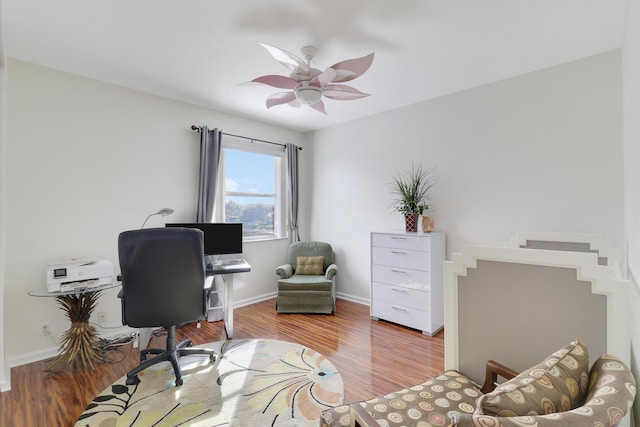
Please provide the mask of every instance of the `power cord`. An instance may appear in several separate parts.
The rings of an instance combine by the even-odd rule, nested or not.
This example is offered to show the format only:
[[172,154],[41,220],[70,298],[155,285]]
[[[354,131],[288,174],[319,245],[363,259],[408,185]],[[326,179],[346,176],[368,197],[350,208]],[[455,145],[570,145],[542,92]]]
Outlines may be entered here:
[[54,345],[59,346],[59,344],[56,339],[51,332],[49,328],[49,325],[43,325],[42,328],[42,332],[51,339],[54,344]]

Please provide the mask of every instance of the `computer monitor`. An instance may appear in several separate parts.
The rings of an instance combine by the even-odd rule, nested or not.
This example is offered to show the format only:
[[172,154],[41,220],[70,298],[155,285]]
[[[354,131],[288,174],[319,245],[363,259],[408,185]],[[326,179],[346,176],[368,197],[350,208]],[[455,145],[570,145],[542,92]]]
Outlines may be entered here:
[[228,254],[241,254],[243,249],[243,240],[242,223],[166,223],[166,227],[173,227],[196,228],[202,230],[204,234],[204,254],[208,256],[214,256]]

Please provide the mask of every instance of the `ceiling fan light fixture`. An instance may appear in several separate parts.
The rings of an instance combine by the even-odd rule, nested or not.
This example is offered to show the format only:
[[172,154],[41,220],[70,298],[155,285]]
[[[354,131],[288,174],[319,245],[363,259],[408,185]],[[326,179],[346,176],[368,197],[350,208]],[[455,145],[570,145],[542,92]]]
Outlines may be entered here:
[[320,101],[323,93],[322,89],[318,87],[305,85],[301,85],[294,90],[296,97],[302,104],[311,105],[316,103]]
[[280,48],[264,43],[260,43],[270,54],[277,61],[290,71],[289,76],[277,75],[265,75],[251,80],[251,82],[264,84],[272,87],[289,90],[285,92],[280,92],[270,95],[266,101],[266,107],[271,108],[277,105],[287,104],[297,108],[302,104],[310,106],[314,110],[326,114],[322,97],[337,100],[355,100],[369,95],[349,86],[338,84],[357,78],[367,71],[373,62],[374,53],[362,57],[345,60],[324,69],[324,71],[311,67],[311,61],[319,50],[313,46],[304,46],[301,50],[306,62],[294,55]]

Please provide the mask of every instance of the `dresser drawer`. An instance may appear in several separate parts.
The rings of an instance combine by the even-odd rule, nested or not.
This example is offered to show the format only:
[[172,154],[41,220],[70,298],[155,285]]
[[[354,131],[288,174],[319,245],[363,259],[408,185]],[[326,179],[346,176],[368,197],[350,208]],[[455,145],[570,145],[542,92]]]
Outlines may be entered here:
[[381,283],[374,282],[372,285],[372,299],[379,301],[384,301],[388,303],[410,307],[429,312],[430,302],[430,293],[426,291]]
[[430,271],[430,256],[425,256],[425,252],[413,250],[373,246],[372,251],[372,263],[376,265],[381,265],[392,266],[416,270]]
[[372,233],[372,245],[377,246],[390,248],[405,249],[421,251],[429,251],[431,245],[430,240],[430,236],[426,235],[416,236]]
[[428,314],[421,310],[396,304],[389,303],[384,301],[373,300],[371,315],[375,317],[424,331],[431,332],[429,327]]
[[416,289],[428,290],[430,286],[430,274],[428,271],[407,269],[405,268],[372,264],[372,282],[380,282],[393,285],[400,285]]

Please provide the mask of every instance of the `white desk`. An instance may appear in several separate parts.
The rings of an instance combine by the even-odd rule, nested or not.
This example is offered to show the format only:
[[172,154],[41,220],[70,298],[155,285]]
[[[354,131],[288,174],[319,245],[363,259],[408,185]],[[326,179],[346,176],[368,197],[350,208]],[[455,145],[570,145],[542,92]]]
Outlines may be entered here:
[[218,306],[210,307],[211,298],[208,299],[207,310],[207,320],[210,320],[209,315],[217,308],[222,308],[224,315],[224,325],[227,339],[233,339],[233,278],[234,274],[248,272],[251,270],[251,266],[243,259],[222,260],[220,264],[215,264],[208,266],[206,271],[207,279],[212,279],[216,276],[221,275],[224,286],[224,295],[222,299],[222,306]]

